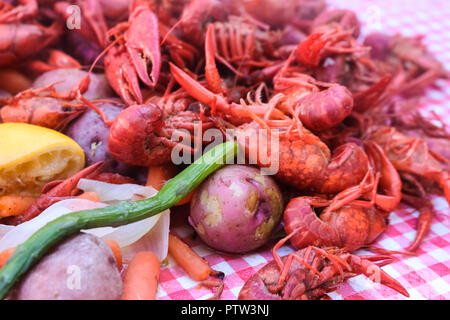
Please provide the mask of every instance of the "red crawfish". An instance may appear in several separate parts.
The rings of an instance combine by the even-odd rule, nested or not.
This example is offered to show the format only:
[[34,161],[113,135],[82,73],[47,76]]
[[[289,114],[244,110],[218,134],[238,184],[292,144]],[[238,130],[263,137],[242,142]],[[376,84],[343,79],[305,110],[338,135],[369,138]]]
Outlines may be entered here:
[[432,207],[427,198],[427,193],[423,188],[421,183],[417,181],[416,177],[429,181],[438,185],[443,191],[448,203],[450,203],[450,177],[449,172],[445,170],[445,166],[448,162],[448,159],[445,163],[441,157],[429,150],[427,143],[423,139],[408,137],[393,127],[386,126],[372,127],[368,134],[367,139],[378,143],[383,149],[389,159],[405,181],[415,186],[415,192],[419,192],[420,200],[418,201],[412,196],[405,193],[402,195],[404,200],[420,211],[417,228],[417,233],[415,239],[407,251],[415,251],[419,246],[430,227],[434,212]]
[[82,170],[66,180],[56,180],[49,183],[43,187],[42,194],[21,216],[15,217],[13,224],[19,224],[32,219],[37,216],[48,207],[57,202],[69,198],[76,194],[77,189],[76,187],[80,179],[94,176],[100,169],[103,164],[102,162],[98,162]]
[[32,18],[36,16],[38,12],[38,0],[20,0],[18,5],[14,6],[7,1],[3,1],[0,4],[0,23],[7,23],[16,22],[27,19]]
[[[65,21],[74,23],[73,31],[80,33],[84,38],[95,42],[101,47],[105,47],[107,43],[107,33],[108,29],[102,6],[98,0],[74,0],[72,1],[54,1],[53,10],[61,15]],[[78,7],[80,11],[69,10],[75,6]],[[79,19],[79,25],[76,25],[77,19]],[[80,15],[79,17],[75,17],[76,13]]]
[[[205,44],[205,75],[208,87],[213,93],[227,93],[222,97],[230,97],[231,93],[237,93],[238,87],[226,87],[221,79],[215,63],[216,57],[221,61],[231,59],[229,63],[233,63],[233,57],[248,70],[244,77],[248,76],[249,68],[257,66],[262,69],[256,71],[263,74],[274,73],[274,83],[275,91],[283,93],[284,97],[280,103],[278,112],[290,113],[290,108],[294,109],[296,115],[307,128],[316,131],[324,130],[337,125],[352,112],[353,102],[351,94],[345,87],[335,84],[319,82],[302,72],[293,72],[290,65],[294,55],[293,53],[285,63],[275,63],[271,61],[262,59],[259,63],[254,59],[258,56],[255,52],[255,40],[253,33],[249,32],[246,36],[253,41],[242,41],[246,32],[240,28],[237,32],[231,33],[238,41],[228,38],[224,38],[225,41],[215,41],[215,35],[216,27],[220,29],[224,25],[208,25]],[[238,105],[234,104],[229,113],[233,119],[243,120],[248,118]],[[208,105],[214,99],[218,99],[214,104],[220,110],[221,105],[227,103],[225,98],[212,96],[205,102],[205,96],[209,94],[203,91],[204,98],[195,97]],[[221,58],[217,55],[216,46],[221,47],[220,51],[225,57]],[[242,75],[240,66],[235,73]],[[257,28],[249,24],[248,28]],[[198,86],[195,91],[202,91]]]
[[[284,94],[277,109],[273,109],[273,115],[283,118],[287,118],[283,113],[290,113],[293,109],[295,114],[306,127],[315,131],[327,129],[335,126],[351,113],[353,105],[353,100],[350,92],[343,86],[315,81],[313,78],[303,73],[293,73],[289,67],[294,55],[292,53],[286,63],[281,65],[281,70],[278,70],[274,78],[275,91]],[[251,121],[246,110],[242,105],[228,102],[224,95],[216,93],[229,92],[229,88],[224,88],[214,61],[214,55],[208,52],[209,41],[207,41],[205,74],[208,86],[212,92],[208,91],[196,82],[184,72],[175,66],[171,66],[172,74],[179,84],[183,86],[188,93],[198,100],[210,106],[215,110],[230,117],[232,121],[239,121],[243,123]],[[262,108],[253,108],[250,104],[251,111],[261,116],[267,111]],[[208,28],[207,39],[213,34],[212,28]],[[320,91],[319,85],[326,89]]]
[[[359,24],[354,14],[350,14],[345,10],[341,11],[331,12],[329,16],[324,14],[324,19],[317,18],[319,21],[309,36],[299,44],[295,54],[296,61],[302,66],[308,68],[310,74],[322,81],[340,84],[348,88],[352,93],[354,102],[354,111],[362,112],[388,101],[397,92],[393,88],[399,79],[393,80],[393,74],[385,68],[380,68],[380,63],[371,60],[369,53],[370,48],[362,45],[357,41],[352,31],[359,30]],[[341,18],[339,23],[332,20]],[[325,18],[329,17],[330,21]]]
[[41,59],[36,59],[25,63],[25,67],[27,71],[37,75],[53,70],[57,69],[72,68],[81,69],[81,64],[75,59],[68,54],[60,50],[54,49],[50,49],[48,50],[44,50],[38,57]]
[[104,112],[89,101],[81,97],[84,102],[99,113],[106,125],[110,126],[108,141],[108,151],[118,161],[129,165],[146,166],[164,164],[170,162],[173,148],[177,147],[193,155],[196,151],[192,147],[179,142],[179,138],[185,140],[202,139],[196,141],[198,146],[202,145],[203,136],[198,137],[193,135],[196,129],[202,134],[204,130],[214,127],[214,123],[196,111],[185,110],[193,100],[187,99],[180,93],[171,98],[167,96],[152,99],[141,105],[132,105],[121,111],[113,121],[108,120]]
[[115,184],[136,183],[133,179],[114,173],[102,172],[103,162],[97,162],[82,170],[65,180],[57,180],[50,182],[43,187],[41,196],[37,198],[33,204],[21,215],[13,218],[9,223],[14,225],[22,223],[32,219],[37,216],[50,206],[59,201],[72,198],[80,194],[81,192],[77,187],[79,181],[84,178]]
[[338,84],[322,82],[316,80],[304,72],[302,68],[291,67],[291,62],[296,53],[294,51],[287,60],[283,67],[278,71],[273,80],[275,92],[284,94],[284,96],[280,103],[279,109],[287,113],[292,109],[301,122],[309,129],[315,132],[326,130],[334,127],[341,123],[353,110],[353,100],[352,95],[346,87]]
[[391,262],[391,258],[384,256],[356,256],[342,249],[331,247],[324,248],[309,246],[280,258],[276,253],[274,261],[270,262],[249,278],[242,288],[238,296],[238,300],[301,300],[328,299],[327,293],[336,290],[338,285],[347,279],[356,275],[363,274],[373,281],[388,287],[409,298],[407,290],[396,280],[383,271],[380,267]]
[[[240,75],[248,75],[252,62],[256,62],[255,35],[256,27],[237,18],[226,22],[216,22],[207,26],[205,40],[205,76],[207,80],[209,88],[216,93],[223,92],[222,83],[215,62],[216,57],[236,73]],[[234,68],[238,63],[239,71]]]
[[[260,94],[256,94],[256,100],[248,103],[228,103],[222,95],[211,92],[180,69],[171,64],[171,71],[176,81],[193,97],[202,103],[210,106],[212,115],[218,114],[238,125],[238,141],[249,155],[266,155],[270,158],[275,157],[279,166],[276,176],[280,181],[302,190],[308,189],[323,193],[336,193],[356,184],[362,180],[368,169],[368,159],[363,149],[353,143],[348,143],[334,150],[333,155],[327,146],[316,136],[304,127],[294,111],[287,115],[276,107],[285,96],[280,93],[272,97],[266,104],[259,99]],[[261,146],[258,139],[269,141],[273,138],[277,142],[278,150],[272,150],[269,144]],[[257,157],[251,160],[261,166],[267,165],[267,159],[263,160]],[[243,139],[239,142],[239,135]]]
[[[74,18],[73,14],[79,13],[80,17],[79,26],[75,25],[74,32],[79,32],[84,38],[94,41],[104,48],[106,41],[107,26],[103,14],[102,9],[97,0],[55,1],[22,0],[15,7],[3,2],[3,7],[0,11],[0,26],[5,30],[1,30],[1,34],[10,34],[9,38],[2,39],[4,42],[0,47],[10,50],[15,48],[15,52],[10,53],[19,56],[13,61],[18,61],[35,54],[57,41],[64,31],[63,21],[76,23],[78,16]],[[49,27],[40,24],[38,20],[38,14],[46,16],[55,22]],[[69,11],[71,5],[75,5],[80,8],[79,12]]]
[[213,21],[226,21],[231,15],[243,17],[248,21],[255,22],[261,25],[263,24],[256,20],[246,13],[242,6],[242,2],[234,0],[190,0],[184,7],[180,17],[175,26],[179,25],[182,34],[182,38],[198,47],[202,46],[204,39],[204,34],[206,23]]
[[311,68],[316,67],[326,58],[335,54],[351,54],[363,52],[368,52],[369,48],[362,45],[353,37],[352,33],[347,30],[344,30],[340,24],[334,23],[333,24],[321,25],[303,41],[299,45],[296,54],[296,59],[300,64]]
[[[277,40],[269,40],[270,36],[267,34],[267,30],[258,30],[262,33],[256,33],[257,27],[241,19],[232,19],[225,22],[216,22],[207,26],[205,38],[205,77],[207,86],[213,93],[221,93],[230,101],[237,102],[251,90],[248,86],[238,85],[237,83],[241,78],[247,85],[255,82],[255,78],[265,78],[272,72],[276,72],[281,64],[264,58],[262,41],[270,45],[271,41]],[[234,78],[224,79],[221,78],[216,64],[216,58],[235,74]]]
[[[52,85],[41,89],[30,89],[22,92],[13,97],[0,100],[3,105],[0,109],[0,120],[4,122],[19,122],[32,124],[49,128],[56,130],[62,130],[73,120],[80,115],[86,110],[86,106],[72,101],[71,94],[67,93],[63,93],[59,94],[55,92]],[[63,94],[68,94],[65,98]],[[77,86],[75,88],[81,88]]]
[[139,79],[146,85],[150,87],[154,87],[158,81],[161,67],[161,56],[159,39],[160,37],[157,17],[151,10],[147,2],[142,1],[134,1],[132,4],[128,22],[119,24],[109,30],[109,34],[113,35],[116,39],[113,46],[110,45],[104,62],[105,66],[105,74],[111,86],[127,105],[139,104],[143,104],[143,98],[139,83]]
[[391,36],[378,33],[374,33],[367,36],[363,44],[372,47],[371,53],[372,59],[380,60],[389,65],[393,73],[399,73],[403,78],[403,82],[398,92],[405,96],[415,96],[421,94],[425,88],[432,84],[439,78],[448,78],[448,73],[440,62],[436,59],[434,55],[428,51],[426,47],[423,43],[424,36],[406,37],[398,34]]
[[196,61],[199,56],[199,50],[193,45],[187,42],[182,40],[173,33],[167,26],[160,22],[159,24],[159,28],[162,39],[161,43],[161,47],[162,53],[166,53],[170,58],[170,60],[178,66],[184,68],[194,65]]
[[442,189],[447,200],[450,204],[450,176],[448,172],[443,169],[442,159],[429,150],[427,143],[422,139],[409,137],[403,134],[393,127],[387,126],[374,126],[368,131],[365,139],[376,142],[383,150],[396,169],[401,173],[407,173],[421,177],[436,183]]
[[0,23],[0,34],[2,35],[0,39],[0,67],[10,65],[16,63],[32,56],[38,53],[44,49],[57,42],[62,34],[62,25],[60,21],[55,21],[49,26],[44,26],[36,22],[22,22],[18,22],[4,23]]
[[439,115],[438,115],[432,110],[430,115],[425,116],[417,110],[420,109],[419,100],[415,99],[410,99],[406,100],[399,100],[390,105],[385,113],[388,119],[381,123],[391,125],[404,134],[412,138],[419,138],[425,140],[430,151],[441,160],[443,166],[446,171],[450,171],[450,130],[447,124],[443,122]]
[[[370,157],[371,167],[362,182],[339,193],[331,200],[324,199],[319,197],[300,197],[292,199],[288,204],[284,213],[284,227],[291,243],[297,250],[310,245],[325,246],[336,246],[352,252],[360,248],[372,244],[379,235],[386,230],[388,223],[387,219],[390,212],[400,203],[402,183],[399,175],[379,146],[372,142],[366,144],[365,148]],[[280,247],[287,239],[282,239],[275,247]],[[316,214],[314,208],[322,208],[320,214]]]

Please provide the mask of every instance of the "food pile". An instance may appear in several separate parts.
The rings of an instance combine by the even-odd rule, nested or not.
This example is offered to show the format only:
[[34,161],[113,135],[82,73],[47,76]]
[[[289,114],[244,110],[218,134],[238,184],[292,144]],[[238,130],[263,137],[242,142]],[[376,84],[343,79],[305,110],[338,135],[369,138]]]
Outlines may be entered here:
[[[433,220],[432,194],[443,195],[450,204],[450,132],[438,117],[425,117],[420,111],[420,99],[428,87],[449,74],[423,44],[421,36],[390,35],[376,32],[362,38],[359,18],[349,9],[329,9],[325,0],[257,1],[220,0],[114,1],[101,0],[35,1],[2,1],[0,13],[1,42],[0,61],[0,295],[1,299],[156,299],[159,275],[169,255],[193,280],[212,290],[212,299],[219,299],[227,279],[222,272],[216,271],[170,229],[170,209],[181,206],[190,212],[186,224],[208,247],[223,253],[242,254],[252,252],[276,239],[272,261],[250,277],[239,293],[239,299],[325,299],[330,291],[349,278],[359,274],[379,276],[380,283],[408,297],[408,291],[380,267],[418,250]],[[416,237],[409,247],[401,251],[389,251],[376,247],[377,238],[389,227],[389,216],[402,202],[420,211]],[[281,258],[277,249],[290,245],[295,251]],[[362,248],[372,251],[373,255],[357,256],[355,251]],[[277,167],[272,174],[263,174],[267,168]]]

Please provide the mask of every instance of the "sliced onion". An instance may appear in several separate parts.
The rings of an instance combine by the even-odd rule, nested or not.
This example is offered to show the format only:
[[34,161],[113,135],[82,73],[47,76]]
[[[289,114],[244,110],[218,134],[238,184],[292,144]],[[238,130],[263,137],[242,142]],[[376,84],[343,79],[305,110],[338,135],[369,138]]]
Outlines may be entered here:
[[[19,245],[29,238],[32,234],[49,222],[63,215],[79,210],[99,208],[122,201],[132,201],[149,197],[154,196],[157,192],[154,188],[131,184],[116,185],[92,180],[81,179],[77,187],[86,192],[96,192],[100,199],[101,203],[80,199],[71,199],[58,202],[48,208],[38,216],[31,220],[16,226],[10,226],[0,225],[0,251]],[[127,263],[138,251],[152,251],[162,261],[167,257],[170,216],[170,211],[167,210],[157,215],[131,224],[118,227],[107,227],[84,230],[80,231],[92,234],[102,238],[116,241],[123,250],[124,262]]]
[[14,228],[14,226],[6,225],[1,225],[0,223],[0,239],[7,233],[12,229]]
[[13,226],[0,240],[0,251],[13,247],[15,247],[27,240],[31,235],[48,223],[63,215],[79,210],[98,208],[107,206],[104,204],[81,199],[70,199],[58,202],[48,208],[38,216],[17,226]]
[[152,229],[139,240],[126,247],[122,248],[123,263],[129,263],[136,253],[143,251],[149,251],[154,253],[158,257],[160,261],[164,260],[167,256],[168,250],[168,238],[170,223],[170,215],[169,211],[164,211],[159,219]]
[[115,203],[121,201],[130,201],[142,199],[147,198],[154,196],[158,191],[151,187],[145,187],[140,185],[132,184],[111,184],[103,182],[93,180],[85,179],[81,179],[78,184],[77,187],[85,192],[95,192],[99,197],[101,202],[110,204],[111,203]]

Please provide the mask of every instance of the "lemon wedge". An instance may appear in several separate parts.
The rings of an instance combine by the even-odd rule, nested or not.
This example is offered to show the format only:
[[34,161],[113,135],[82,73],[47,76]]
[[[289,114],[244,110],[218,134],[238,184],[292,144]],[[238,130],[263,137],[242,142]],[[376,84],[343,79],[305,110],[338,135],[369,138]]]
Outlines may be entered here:
[[45,184],[53,180],[66,179],[82,169],[85,163],[85,156],[83,150],[76,142],[65,135],[51,129],[23,123],[2,123],[0,126],[0,196],[13,194],[29,196],[35,196],[39,195],[42,188]]

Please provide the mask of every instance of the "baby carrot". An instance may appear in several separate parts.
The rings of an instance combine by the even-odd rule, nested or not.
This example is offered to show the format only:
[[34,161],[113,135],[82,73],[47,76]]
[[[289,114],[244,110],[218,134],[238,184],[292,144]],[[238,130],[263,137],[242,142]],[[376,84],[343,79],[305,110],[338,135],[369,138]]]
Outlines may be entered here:
[[[154,188],[159,191],[163,187],[165,183],[176,175],[177,171],[175,165],[169,163],[169,164],[154,166],[149,166],[148,171],[147,181],[146,185]],[[178,206],[183,205],[190,202],[193,192],[190,192],[186,197],[181,200],[175,205]]]
[[148,172],[147,181],[146,185],[155,188],[156,190],[160,190],[169,179],[173,178],[176,174],[176,167],[170,163],[163,165],[151,166],[148,168]]
[[83,199],[92,201],[96,202],[100,202],[100,199],[96,192],[85,192],[78,196],[77,195],[77,199]]
[[159,280],[160,268],[160,261],[152,252],[144,251],[135,255],[128,266],[125,274],[123,286],[123,295],[122,300],[154,300],[155,298]]
[[175,260],[186,272],[193,280],[199,281],[203,281],[207,279],[210,275],[212,270],[207,262],[193,251],[189,246],[176,236],[169,234],[169,245],[168,249],[169,253]]
[[26,208],[27,210],[36,199],[32,197],[27,197],[15,195],[4,196],[0,197],[0,218],[19,215],[25,212]]
[[107,239],[107,240],[104,241],[108,244],[112,251],[114,256],[119,270],[123,269],[122,268],[122,254],[121,249],[119,245],[116,241]]
[[14,247],[7,249],[1,252],[0,253],[0,268],[2,268],[7,261],[12,255],[15,249],[15,247]]

